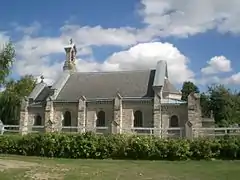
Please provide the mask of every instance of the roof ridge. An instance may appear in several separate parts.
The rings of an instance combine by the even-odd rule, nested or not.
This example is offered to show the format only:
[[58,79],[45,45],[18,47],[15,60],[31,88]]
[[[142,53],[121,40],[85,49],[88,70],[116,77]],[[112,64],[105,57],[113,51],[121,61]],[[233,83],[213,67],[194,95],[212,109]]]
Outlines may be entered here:
[[149,72],[153,70],[156,70],[154,69],[147,69],[143,70],[139,69],[140,70],[128,70],[114,71],[96,71],[82,72],[75,72],[71,74],[104,74],[119,73],[126,73],[141,72]]

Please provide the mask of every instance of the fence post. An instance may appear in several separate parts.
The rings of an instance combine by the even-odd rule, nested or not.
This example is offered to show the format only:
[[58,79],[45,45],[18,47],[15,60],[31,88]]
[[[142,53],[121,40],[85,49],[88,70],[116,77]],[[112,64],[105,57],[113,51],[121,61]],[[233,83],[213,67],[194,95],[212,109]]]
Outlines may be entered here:
[[0,119],[0,134],[3,135],[4,131],[4,125],[2,121]]
[[4,132],[4,126],[2,125],[0,125],[0,132],[2,136]]

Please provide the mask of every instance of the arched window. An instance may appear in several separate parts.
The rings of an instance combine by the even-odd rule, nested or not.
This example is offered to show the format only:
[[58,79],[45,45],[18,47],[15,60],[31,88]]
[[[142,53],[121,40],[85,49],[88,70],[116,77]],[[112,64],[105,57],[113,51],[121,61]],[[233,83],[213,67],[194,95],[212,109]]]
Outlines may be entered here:
[[140,110],[136,110],[138,111],[135,111],[134,116],[134,127],[143,127],[143,115],[141,111]]
[[172,117],[171,115],[170,122],[169,126],[172,127],[179,127],[179,121],[177,116],[175,115],[173,115]]
[[68,111],[67,111],[64,113],[63,126],[71,126],[71,113]]
[[97,127],[105,127],[106,125],[105,116],[105,112],[103,111],[99,111],[97,115],[97,119],[96,124]]
[[34,123],[35,126],[41,126],[42,124],[42,118],[39,114],[35,116]]

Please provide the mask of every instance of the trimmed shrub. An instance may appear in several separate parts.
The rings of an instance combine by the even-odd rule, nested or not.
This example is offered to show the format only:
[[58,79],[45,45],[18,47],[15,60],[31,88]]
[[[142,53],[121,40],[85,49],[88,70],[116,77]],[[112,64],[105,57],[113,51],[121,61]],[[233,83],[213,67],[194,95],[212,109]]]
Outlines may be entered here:
[[214,158],[218,158],[221,150],[221,144],[219,143],[219,139],[209,138],[199,138],[197,139],[196,139],[190,143],[190,147],[191,157],[194,159],[200,160],[201,159],[206,159],[208,160]]
[[184,139],[162,139],[154,136],[118,135],[97,135],[93,133],[75,134],[61,134],[48,133],[44,134],[31,134],[23,136],[15,135],[6,135],[0,136],[0,154],[12,154],[30,156],[59,157],[57,158],[81,158],[104,159],[110,158],[115,159],[163,160],[208,159],[240,159],[240,137],[228,137],[228,136],[220,138],[200,138],[192,140],[192,141]]

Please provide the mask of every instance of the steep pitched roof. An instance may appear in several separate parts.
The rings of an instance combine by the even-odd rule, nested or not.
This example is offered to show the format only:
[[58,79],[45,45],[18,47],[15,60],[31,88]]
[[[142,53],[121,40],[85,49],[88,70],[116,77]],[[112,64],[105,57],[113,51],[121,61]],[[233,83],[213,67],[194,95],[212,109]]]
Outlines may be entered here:
[[181,93],[168,81],[167,65],[165,61],[159,61],[157,65],[156,70],[145,70],[104,72],[80,72],[70,73],[64,71],[50,89],[45,83],[43,84],[39,84],[33,91],[30,96],[35,102],[45,101],[47,97],[51,95],[52,99],[58,101],[78,101],[81,96],[85,96],[87,99],[108,98],[114,98],[118,92],[121,96],[125,98],[134,98],[153,97],[154,93],[153,88],[158,87],[163,87],[163,92],[174,93]]
[[43,90],[44,92],[44,90],[47,86],[47,84],[43,82],[39,82],[41,83],[38,83],[32,91],[29,96],[30,99],[35,100],[39,95]]
[[[104,98],[114,98],[118,92],[123,97],[153,97],[154,94],[153,89],[153,83],[155,76],[155,70],[144,70],[142,71],[133,71],[111,72],[103,72],[81,73],[75,73],[70,76],[56,98],[57,101],[77,101],[81,96],[85,96],[87,99]],[[163,91],[171,93],[179,93],[174,86],[170,83],[167,78],[164,83]]]
[[170,79],[165,79],[164,84],[163,92],[166,92],[179,94],[180,92],[180,91],[176,89],[174,85],[168,80]]
[[138,71],[133,71],[111,72],[100,72],[82,73],[78,72],[72,74],[66,82],[62,89],[57,96],[56,100],[61,100],[74,101],[78,100],[81,96],[85,96],[87,98],[112,98],[116,96],[116,93],[120,93],[124,97],[153,97],[153,92],[152,85],[154,80],[155,70],[140,70]]

